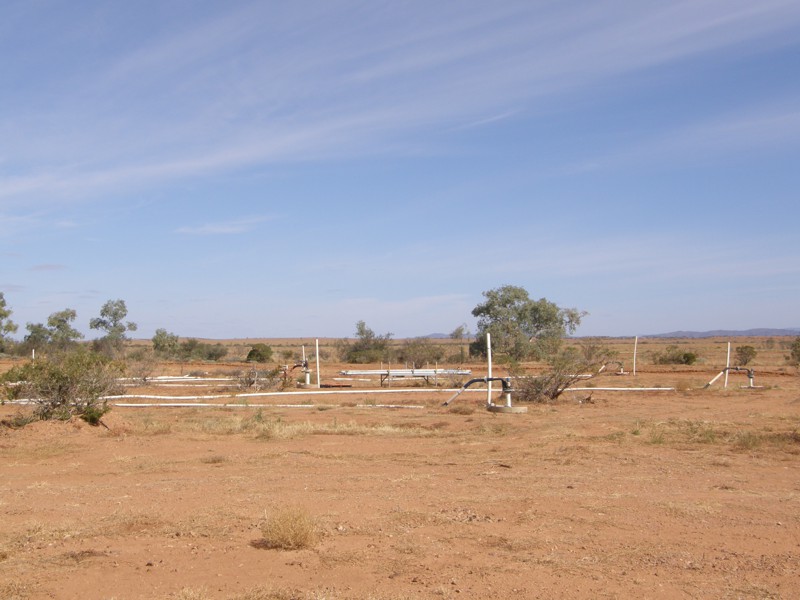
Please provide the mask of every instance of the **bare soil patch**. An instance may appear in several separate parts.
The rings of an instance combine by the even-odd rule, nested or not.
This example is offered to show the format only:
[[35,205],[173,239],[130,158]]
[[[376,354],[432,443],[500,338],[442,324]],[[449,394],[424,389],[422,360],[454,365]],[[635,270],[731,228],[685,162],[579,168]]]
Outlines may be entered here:
[[[556,405],[534,406],[524,415],[492,414],[482,408],[485,395],[463,395],[451,409],[440,406],[446,395],[421,392],[391,395],[392,402],[424,408],[379,409],[368,395],[324,400],[308,395],[305,408],[280,408],[273,399],[223,408],[116,408],[103,419],[109,428],[91,427],[80,421],[35,423],[22,429],[0,428],[0,598],[240,600],[275,599],[530,598],[796,598],[800,564],[800,379],[792,371],[757,374],[758,390],[739,389],[746,379],[732,377],[729,389],[695,390],[715,374],[715,369],[670,371],[650,368],[636,377],[611,378],[595,384],[679,386],[675,392],[603,392],[572,394]],[[288,511],[309,517],[314,534],[308,546],[289,550],[264,539],[270,519]],[[11,418],[18,407],[0,406],[0,418]]]

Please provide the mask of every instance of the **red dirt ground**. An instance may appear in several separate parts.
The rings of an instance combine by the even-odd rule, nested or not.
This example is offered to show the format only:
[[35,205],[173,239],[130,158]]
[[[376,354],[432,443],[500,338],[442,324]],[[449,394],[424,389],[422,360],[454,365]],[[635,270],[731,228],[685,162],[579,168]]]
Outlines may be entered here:
[[[795,373],[776,372],[757,376],[764,389],[740,390],[744,377],[732,377],[730,388],[652,393],[599,391],[568,394],[556,405],[534,406],[524,415],[491,414],[482,409],[483,394],[463,395],[450,409],[440,406],[447,393],[392,394],[392,403],[425,405],[421,408],[386,409],[352,406],[385,401],[373,396],[291,399],[339,406],[290,408],[241,406],[218,409],[116,408],[104,418],[108,429],[74,422],[38,422],[21,429],[0,428],[0,599],[273,599],[525,598],[800,598],[800,380]],[[315,519],[321,537],[311,549],[266,549],[260,526],[283,507],[301,508]],[[652,373],[599,380],[596,385],[677,385],[708,381],[715,373]],[[0,406],[0,418],[10,418],[19,407]],[[251,400],[274,405],[287,399]]]

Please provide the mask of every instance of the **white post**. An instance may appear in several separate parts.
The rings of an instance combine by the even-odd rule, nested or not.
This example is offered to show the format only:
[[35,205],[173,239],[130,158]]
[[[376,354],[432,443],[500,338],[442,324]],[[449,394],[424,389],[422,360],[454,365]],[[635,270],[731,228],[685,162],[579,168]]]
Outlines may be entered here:
[[492,401],[491,397],[492,393],[492,383],[491,379],[492,375],[492,362],[491,341],[491,337],[490,333],[487,333],[486,336],[487,352],[488,364],[488,373],[487,378],[489,379],[487,382],[487,406],[492,406]]
[[321,388],[320,371],[320,363],[319,346],[319,342],[318,337],[315,342],[316,346],[315,350],[316,372],[317,384],[317,388]]
[[32,351],[32,360],[35,360],[35,348],[33,348]]
[[635,336],[634,346],[633,359],[633,367],[632,372],[633,376],[636,376],[636,364],[637,354],[638,340],[638,336]]
[[727,344],[727,353],[726,366],[724,382],[724,387],[727,388],[728,382],[728,370],[730,366],[730,362],[731,344],[729,341]]

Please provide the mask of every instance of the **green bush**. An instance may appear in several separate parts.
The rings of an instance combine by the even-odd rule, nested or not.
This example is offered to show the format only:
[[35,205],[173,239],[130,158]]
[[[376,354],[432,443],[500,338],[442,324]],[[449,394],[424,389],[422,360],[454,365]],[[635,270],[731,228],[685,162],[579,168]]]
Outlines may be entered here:
[[800,363],[800,335],[792,343],[790,347],[790,354],[792,361],[796,364]]
[[225,357],[228,353],[228,349],[220,343],[214,345],[201,342],[194,338],[189,338],[180,344],[178,348],[178,355],[183,360],[202,360],[217,361]]
[[246,362],[254,362],[265,363],[271,361],[273,350],[269,345],[261,343],[253,345],[246,358]]
[[345,362],[359,364],[374,363],[391,360],[391,355],[389,343],[393,334],[378,335],[362,321],[357,321],[356,326],[356,339],[351,343],[346,340],[340,340],[337,345],[340,355]]
[[12,369],[0,377],[8,399],[29,398],[35,405],[33,413],[40,420],[58,419],[66,420],[73,416],[78,416],[95,425],[99,423],[102,416],[110,409],[103,397],[120,391],[117,379],[124,373],[124,366],[99,354],[82,350],[78,350],[46,359],[40,359]]
[[178,352],[179,346],[179,336],[169,332],[165,329],[161,328],[156,330],[155,334],[152,339],[153,347],[154,351],[161,356],[168,357],[172,357]]
[[658,352],[654,353],[654,364],[667,365],[673,364],[680,365],[692,365],[698,360],[698,354],[694,352],[683,351],[678,346],[670,345],[662,352]]
[[204,356],[202,357],[206,360],[214,361],[218,361],[225,357],[228,353],[228,349],[220,343],[212,345],[208,344],[203,344]]
[[752,346],[748,345],[740,346],[735,348],[735,356],[738,366],[744,366],[751,362],[756,357],[757,353],[756,349]]

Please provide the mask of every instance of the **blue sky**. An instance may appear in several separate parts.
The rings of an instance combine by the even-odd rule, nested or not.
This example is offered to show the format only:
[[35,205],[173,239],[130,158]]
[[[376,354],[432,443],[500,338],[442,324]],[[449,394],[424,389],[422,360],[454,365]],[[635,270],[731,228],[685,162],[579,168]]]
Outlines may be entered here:
[[124,299],[142,338],[162,327],[180,335],[212,338],[352,335],[360,318],[376,331],[402,337],[449,331],[466,322],[485,291],[509,283],[566,306],[588,311],[578,335],[634,335],[685,329],[799,327],[800,275],[800,4],[795,0],[587,1],[405,2],[313,0],[242,2],[143,0],[131,3],[6,0],[0,11],[0,287],[21,328],[65,308],[75,308],[82,332],[107,299]]

